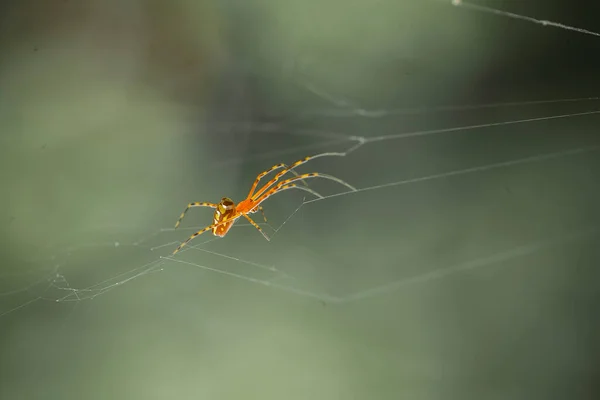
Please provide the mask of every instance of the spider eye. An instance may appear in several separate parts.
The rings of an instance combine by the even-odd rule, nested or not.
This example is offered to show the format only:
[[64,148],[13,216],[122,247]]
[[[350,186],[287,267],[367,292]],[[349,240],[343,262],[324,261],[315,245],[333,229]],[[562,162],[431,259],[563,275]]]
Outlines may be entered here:
[[222,198],[221,203],[224,209],[229,210],[233,209],[234,207],[234,203],[231,199],[227,198]]

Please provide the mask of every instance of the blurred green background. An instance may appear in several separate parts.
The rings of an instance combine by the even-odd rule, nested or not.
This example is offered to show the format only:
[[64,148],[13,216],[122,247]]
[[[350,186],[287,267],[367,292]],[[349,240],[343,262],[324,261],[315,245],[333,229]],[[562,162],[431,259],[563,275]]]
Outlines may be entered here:
[[[0,156],[2,188],[0,203],[0,399],[368,399],[595,398],[597,339],[599,189],[598,124],[598,38],[450,5],[451,1],[212,1],[208,0],[26,1],[3,4],[0,31]],[[203,235],[173,259],[162,259],[194,231],[211,223],[211,210],[191,209],[178,232],[170,228],[189,201],[243,200],[256,174],[276,164],[327,151],[345,151],[357,143],[351,137],[377,138],[345,156],[320,158],[300,169],[332,174],[365,191],[301,205],[306,193],[287,191],[263,204],[271,226],[280,228],[270,242],[242,221],[222,240]],[[592,12],[563,2],[483,1],[479,4],[594,30]],[[346,190],[333,182],[317,181],[309,185],[326,196]],[[501,122],[510,124],[471,128]]]

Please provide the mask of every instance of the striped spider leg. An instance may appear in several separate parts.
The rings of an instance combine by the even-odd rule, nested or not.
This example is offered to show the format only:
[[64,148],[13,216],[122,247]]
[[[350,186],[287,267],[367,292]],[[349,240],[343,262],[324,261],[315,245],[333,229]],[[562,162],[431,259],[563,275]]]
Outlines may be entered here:
[[184,217],[190,208],[195,207],[208,207],[213,209],[217,209],[218,205],[213,203],[207,202],[191,202],[193,203],[189,203],[185,209],[181,214],[175,225],[175,229],[177,229]]

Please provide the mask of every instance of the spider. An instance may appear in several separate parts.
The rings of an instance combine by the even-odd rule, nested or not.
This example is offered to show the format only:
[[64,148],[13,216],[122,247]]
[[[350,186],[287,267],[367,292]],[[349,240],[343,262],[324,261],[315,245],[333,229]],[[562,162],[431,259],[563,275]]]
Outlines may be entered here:
[[[193,234],[173,251],[172,256],[188,243],[206,231],[212,230],[213,236],[224,237],[240,217],[244,217],[253,226],[268,240],[271,239],[249,215],[260,210],[266,223],[267,219],[261,204],[273,195],[288,189],[301,189],[321,198],[322,196],[307,186],[305,179],[320,177],[340,183],[353,191],[357,189],[340,179],[333,176],[319,173],[307,173],[299,175],[293,170],[298,166],[316,158],[324,156],[336,155],[340,156],[344,153],[324,153],[313,156],[309,156],[297,161],[290,166],[283,163],[278,164],[258,174],[246,198],[241,201],[236,205],[229,197],[223,197],[219,203],[201,202],[195,202],[189,203],[175,224],[175,228],[178,227],[189,209],[193,207],[207,207],[215,209],[213,216],[213,223]],[[260,180],[266,175],[278,169],[284,169],[279,172],[265,185],[257,189]],[[279,182],[280,178],[288,172],[292,172],[296,176]],[[297,186],[296,181],[302,181],[306,186]]]

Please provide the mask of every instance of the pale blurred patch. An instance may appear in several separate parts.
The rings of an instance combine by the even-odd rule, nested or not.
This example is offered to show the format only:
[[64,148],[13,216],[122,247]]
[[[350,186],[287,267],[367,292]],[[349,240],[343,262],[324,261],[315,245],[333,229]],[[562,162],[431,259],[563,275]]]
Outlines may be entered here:
[[[187,158],[186,142],[195,138],[190,133],[201,133],[202,99],[206,97],[210,78],[222,61],[218,33],[219,21],[208,2],[171,2],[167,9],[158,2],[113,2],[89,1],[84,3],[54,2],[51,8],[31,2],[11,10],[12,20],[26,17],[31,24],[14,24],[3,29],[13,40],[4,43],[5,51],[0,67],[0,119],[2,123],[0,155],[4,173],[2,219],[11,222],[8,233],[14,244],[67,242],[75,244],[82,233],[109,227],[133,227],[142,231],[147,228],[149,214],[164,202],[165,196],[176,183],[172,179],[181,169],[181,160]],[[195,156],[202,157],[201,149],[194,149]]]
[[[484,31],[485,26],[473,25],[472,21],[448,17],[455,11],[442,3],[414,1],[370,1],[354,0],[341,3],[337,0],[311,0],[299,2],[285,2],[274,0],[263,0],[259,2],[270,24],[266,26],[267,33],[261,48],[262,54],[270,54],[274,60],[287,60],[296,75],[330,93],[344,95],[363,103],[369,98],[380,103],[398,96],[417,96],[423,89],[423,84],[431,81],[433,75],[442,95],[444,88],[460,89],[467,82],[474,79],[497,59],[506,56],[506,52],[489,45],[490,34],[499,39],[505,32]],[[481,43],[482,51],[486,56],[473,61],[468,44],[475,43]],[[480,38],[480,32],[487,32],[488,37]],[[281,68],[277,63],[272,63],[271,68]],[[388,84],[399,81],[401,86]],[[439,58],[444,58],[447,62],[439,63]]]

